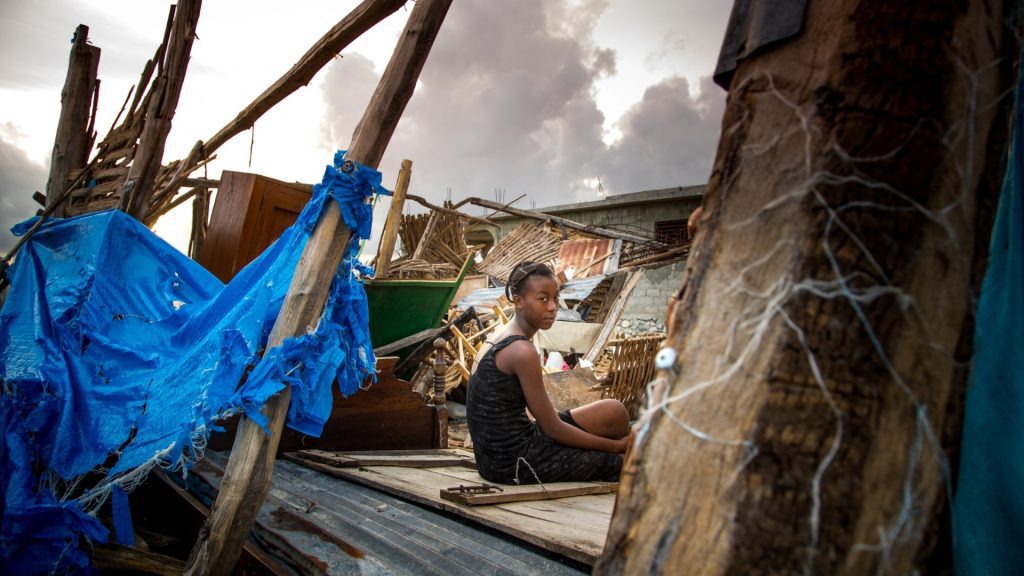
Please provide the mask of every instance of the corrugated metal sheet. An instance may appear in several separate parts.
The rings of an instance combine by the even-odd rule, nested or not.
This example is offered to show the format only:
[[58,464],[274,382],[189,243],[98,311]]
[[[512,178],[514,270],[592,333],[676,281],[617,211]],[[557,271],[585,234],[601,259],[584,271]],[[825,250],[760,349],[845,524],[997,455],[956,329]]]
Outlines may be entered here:
[[[559,251],[555,270],[555,274],[571,270],[573,279],[602,275],[613,255],[614,239],[577,239],[567,240],[563,242]],[[596,261],[604,257],[601,261]]]
[[[564,301],[577,301],[585,299],[597,286],[604,279],[604,275],[571,280],[562,286],[560,294]],[[493,306],[497,305],[499,297],[504,294],[504,287],[481,289],[474,291],[465,296],[457,305],[462,308],[473,306],[480,311],[489,311]],[[571,317],[562,318],[560,310],[559,320],[571,320]]]
[[[260,512],[254,532],[255,539],[276,558],[284,561],[299,574],[423,575],[452,576],[483,574],[502,576],[545,574],[556,576],[574,576],[585,573],[585,567],[532,546],[433,510],[418,506],[376,490],[323,474],[286,461],[277,461],[274,466],[273,481],[268,497]],[[189,474],[189,490],[209,507],[228,455],[211,451]]]

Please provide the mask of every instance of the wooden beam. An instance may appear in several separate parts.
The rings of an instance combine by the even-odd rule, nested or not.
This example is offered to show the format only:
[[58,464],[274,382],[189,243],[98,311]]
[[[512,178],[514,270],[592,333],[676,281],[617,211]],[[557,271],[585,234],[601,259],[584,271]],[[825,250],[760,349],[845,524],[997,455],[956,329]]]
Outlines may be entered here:
[[516,502],[537,501],[591,495],[614,493],[618,491],[618,483],[561,482],[551,486],[510,486],[502,488],[500,492],[492,487],[490,492],[484,491],[478,492],[473,489],[486,489],[490,485],[484,485],[463,486],[440,489],[440,499],[466,506],[495,505]]
[[1007,155],[1007,136],[1020,35],[1008,22],[1019,3],[1002,1],[955,3],[909,0],[895,4],[855,0],[808,2],[798,36],[741,59],[732,79],[699,230],[684,272],[664,366],[625,468],[607,542],[594,574],[806,574],[829,575],[951,573],[949,516],[950,464],[959,448],[962,405],[970,364],[976,304]]
[[[248,419],[242,419],[218,496],[207,523],[191,553],[185,573],[223,575],[230,574],[269,489],[274,459],[290,400],[291,390],[287,388],[268,401],[263,410],[270,436]],[[376,168],[416,84],[420,72],[452,0],[419,0],[411,12],[403,34],[356,131],[348,157],[369,167]],[[285,338],[299,335],[318,323],[326,300],[330,282],[348,243],[350,232],[343,224],[337,204],[329,202],[319,220],[301,257],[281,310],[268,341],[267,349],[279,345]]]
[[487,200],[474,197],[464,199],[461,203],[469,203],[529,219],[538,220],[544,222],[550,222],[598,236],[624,240],[632,242],[648,243],[655,239],[595,225],[585,225],[563,218],[535,211],[518,209]]
[[[57,203],[67,188],[71,172],[84,167],[87,163],[92,140],[89,127],[94,121],[90,116],[96,94],[98,64],[101,52],[99,48],[87,44],[89,27],[80,24],[75,31],[65,83],[61,93],[61,109],[51,157],[51,166],[46,188],[47,206]],[[52,213],[56,218],[64,215],[62,206],[57,206]]]
[[432,204],[423,198],[415,195],[407,194],[405,199],[414,201],[431,210],[443,213],[448,214],[480,224],[492,227],[498,227],[497,224],[487,219],[469,215],[458,211],[453,208],[448,208]]
[[157,195],[164,196],[175,191],[180,185],[180,180],[193,172],[221,146],[236,135],[251,128],[260,117],[287,97],[310,82],[314,75],[364,32],[405,5],[405,0],[366,0],[349,13],[314,44],[293,67],[269,87],[244,109],[231,121],[205,142],[199,141],[182,162],[177,174],[163,186]]
[[405,159],[402,163],[397,182],[391,201],[384,228],[378,250],[376,260],[375,276],[379,278],[387,277],[393,252],[401,221],[406,196],[411,178],[412,160]]
[[205,142],[204,148],[207,154],[211,153],[240,132],[248,129],[265,113],[288,96],[309,83],[317,72],[333,59],[354,40],[385,18],[406,4],[405,0],[365,0],[336,24],[323,36],[283,75],[254,100],[231,121]]
[[130,171],[122,187],[121,207],[130,215],[144,222],[150,209],[154,191],[153,186],[160,168],[167,137],[169,133],[186,74],[192,45],[195,38],[202,0],[179,0],[162,68],[158,66],[159,74],[153,85],[153,93],[147,107],[142,131]]
[[644,274],[644,270],[641,268],[621,273],[629,275],[610,310],[603,320],[603,326],[592,346],[585,356],[586,361],[594,362],[612,336],[631,294]]

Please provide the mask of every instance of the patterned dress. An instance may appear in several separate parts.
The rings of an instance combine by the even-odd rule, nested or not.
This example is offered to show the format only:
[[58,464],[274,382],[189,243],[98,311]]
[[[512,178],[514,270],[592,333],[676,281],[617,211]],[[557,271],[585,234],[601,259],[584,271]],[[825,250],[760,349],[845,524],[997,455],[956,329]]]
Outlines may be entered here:
[[[529,340],[523,336],[513,334],[492,346],[483,356],[469,382],[467,397],[467,419],[479,473],[485,479],[493,482],[509,484],[532,484],[540,482],[573,481],[617,481],[622,467],[623,455],[564,446],[545,436],[536,424],[529,419],[526,413],[526,400],[518,378],[515,374],[505,374],[496,366],[495,355],[516,340]],[[567,410],[558,415],[563,420],[580,428],[572,419]]]

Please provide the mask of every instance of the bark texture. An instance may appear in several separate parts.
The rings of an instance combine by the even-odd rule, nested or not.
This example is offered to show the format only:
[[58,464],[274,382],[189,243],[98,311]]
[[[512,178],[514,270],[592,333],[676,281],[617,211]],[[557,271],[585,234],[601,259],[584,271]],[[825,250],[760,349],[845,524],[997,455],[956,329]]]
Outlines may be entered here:
[[810,3],[802,36],[740,64],[733,79],[701,226],[686,271],[669,342],[679,353],[673,369],[661,372],[632,455],[628,459],[606,549],[594,573],[735,574],[906,574],[926,567],[950,483],[944,443],[956,442],[973,325],[972,297],[978,285],[1003,169],[1016,40],[1005,24],[1004,2],[919,1],[892,3],[845,0]]
[[[61,95],[61,110],[51,158],[51,167],[46,190],[46,204],[48,208],[61,200],[68,185],[70,172],[85,167],[94,138],[93,125],[98,87],[97,73],[101,50],[97,47],[87,44],[89,27],[80,24],[75,32],[66,79]],[[57,217],[64,216],[62,206],[58,206],[51,214]]]

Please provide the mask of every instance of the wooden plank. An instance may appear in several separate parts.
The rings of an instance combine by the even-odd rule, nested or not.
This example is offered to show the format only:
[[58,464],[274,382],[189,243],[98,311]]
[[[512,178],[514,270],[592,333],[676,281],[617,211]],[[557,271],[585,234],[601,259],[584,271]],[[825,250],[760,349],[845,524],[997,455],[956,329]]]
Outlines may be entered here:
[[476,468],[473,458],[439,449],[437,450],[417,450],[332,452],[320,450],[302,450],[295,453],[285,454],[286,459],[291,454],[291,461],[299,463],[303,460],[307,460],[335,467],[386,466],[425,468],[443,466],[466,466],[470,468]]
[[[457,514],[549,550],[588,564],[593,564],[602,549],[615,498],[611,493],[595,494],[540,501],[509,502],[486,506],[464,506],[440,498],[440,489],[466,483],[479,484],[486,482],[474,471],[463,467],[405,468],[382,466],[355,468],[337,468],[306,461],[303,465],[334,477],[354,481],[417,503]],[[530,490],[537,488],[500,485],[505,490],[525,489]],[[578,483],[555,483],[546,485],[549,490],[565,484],[574,486]]]
[[445,488],[440,491],[440,498],[466,506],[474,506],[542,500],[547,500],[577,496],[612,493],[617,492],[618,484],[614,483],[588,484],[584,486],[569,486],[545,487],[541,485],[519,486],[514,490],[482,493],[460,491],[465,486]]
[[376,276],[382,278],[387,276],[400,224],[406,196],[411,178],[412,162],[406,158],[402,163],[395,190],[392,197],[376,259]]
[[645,270],[641,269],[637,269],[629,273],[629,278],[618,295],[613,306],[607,315],[604,320],[604,327],[585,357],[589,361],[594,362],[607,342],[611,337],[628,300],[631,293],[643,276]]

